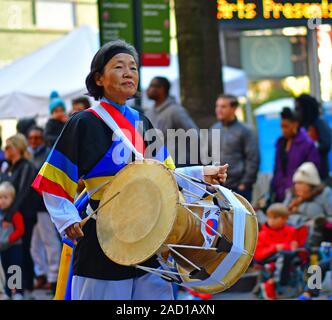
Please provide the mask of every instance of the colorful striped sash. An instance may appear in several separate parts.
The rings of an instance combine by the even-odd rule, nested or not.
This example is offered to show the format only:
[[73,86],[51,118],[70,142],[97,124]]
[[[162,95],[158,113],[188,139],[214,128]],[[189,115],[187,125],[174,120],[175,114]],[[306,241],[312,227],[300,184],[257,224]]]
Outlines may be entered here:
[[135,111],[128,108],[127,107],[126,112],[131,112],[131,117],[134,124],[130,121],[123,115],[117,109],[111,105],[101,101],[101,105],[96,106],[89,109],[88,111],[92,112],[95,116],[102,120],[121,140],[128,148],[130,150],[134,153],[137,160],[144,160],[145,145],[144,140],[142,136],[136,128],[135,123],[140,121],[139,114]]

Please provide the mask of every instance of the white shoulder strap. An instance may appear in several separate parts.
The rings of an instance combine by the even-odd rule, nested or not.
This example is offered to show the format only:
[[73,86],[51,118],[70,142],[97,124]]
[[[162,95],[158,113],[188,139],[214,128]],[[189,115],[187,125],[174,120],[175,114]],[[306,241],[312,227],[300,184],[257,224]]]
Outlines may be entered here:
[[123,132],[119,127],[112,117],[102,106],[98,105],[91,108],[92,110],[96,112],[109,127],[122,141],[129,149],[130,150],[134,153],[137,160],[143,160],[144,158],[142,154],[135,148],[131,141],[127,138]]

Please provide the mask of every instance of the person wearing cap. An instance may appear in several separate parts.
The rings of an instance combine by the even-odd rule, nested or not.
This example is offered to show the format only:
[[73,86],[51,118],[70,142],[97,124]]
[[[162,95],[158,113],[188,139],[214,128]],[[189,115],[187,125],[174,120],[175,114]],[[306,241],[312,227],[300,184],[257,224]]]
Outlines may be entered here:
[[[172,160],[163,144],[155,145],[159,149],[154,153],[146,153],[153,142],[146,139],[146,133],[154,127],[143,114],[127,106],[126,100],[136,95],[139,80],[138,65],[138,56],[135,48],[120,39],[108,43],[101,47],[92,60],[90,73],[87,77],[86,84],[89,94],[99,101],[99,105],[73,115],[66,124],[49,157],[34,181],[33,187],[42,194],[47,208],[59,232],[78,242],[74,250],[71,298],[75,300],[134,300],[173,299],[172,285],[151,273],[147,273],[131,266],[122,266],[110,260],[101,249],[97,236],[95,219],[88,220],[82,229],[80,223],[87,212],[80,214],[73,203],[79,179],[82,178],[88,193],[87,211],[96,210],[107,184],[115,174],[140,155],[158,160],[170,168],[212,183],[223,183],[226,179],[227,165],[221,166],[195,167],[176,169]],[[141,264],[146,267],[156,268],[160,266],[155,255]],[[180,186],[190,189],[189,184],[179,180]],[[203,196],[197,190],[196,194]],[[127,139],[122,136],[125,132]]]
[[66,114],[66,106],[64,101],[59,95],[57,91],[52,91],[50,95],[49,109],[50,111],[51,117],[46,124],[45,129],[45,139],[49,147],[52,147],[60,134],[68,118]]
[[286,197],[284,202],[292,213],[289,220],[289,223],[298,228],[304,225],[309,226],[309,233],[308,244],[311,246],[319,246],[320,242],[325,238],[325,234],[330,232],[324,226],[330,221],[332,221],[332,189],[321,182],[320,176],[316,166],[310,162],[305,162],[296,171],[293,177],[293,187],[286,192]]
[[274,271],[270,273],[267,279],[262,283],[260,287],[262,294],[265,299],[276,299],[276,283],[282,285],[286,285],[289,279],[289,268],[292,260],[296,255],[294,251],[298,249],[298,242],[297,233],[295,228],[287,224],[287,221],[290,213],[287,207],[281,203],[275,203],[270,205],[267,211],[267,222],[263,224],[259,232],[256,250],[255,253],[254,258],[257,263],[264,265],[273,263],[272,268]]

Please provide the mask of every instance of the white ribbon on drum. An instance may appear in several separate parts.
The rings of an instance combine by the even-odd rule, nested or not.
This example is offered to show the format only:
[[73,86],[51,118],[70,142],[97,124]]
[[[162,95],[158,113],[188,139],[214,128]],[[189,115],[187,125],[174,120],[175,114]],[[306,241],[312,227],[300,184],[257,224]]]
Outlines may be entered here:
[[205,286],[209,286],[214,284],[217,282],[223,284],[225,284],[220,280],[223,279],[236,263],[241,256],[246,253],[244,249],[246,218],[247,214],[250,214],[240,201],[236,198],[232,191],[228,189],[218,185],[214,185],[214,187],[220,190],[220,191],[232,205],[234,211],[233,220],[233,245],[231,250],[220,264],[207,280],[199,281],[182,282],[186,287]]

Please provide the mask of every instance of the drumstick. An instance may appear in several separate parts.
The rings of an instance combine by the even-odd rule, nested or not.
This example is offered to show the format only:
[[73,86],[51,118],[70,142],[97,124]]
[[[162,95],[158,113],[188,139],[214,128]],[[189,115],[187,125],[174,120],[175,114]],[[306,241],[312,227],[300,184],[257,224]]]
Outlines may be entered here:
[[110,202],[120,194],[120,192],[118,192],[114,195],[99,207],[90,214],[80,222],[80,227],[83,228],[83,227],[92,217],[94,215],[102,208],[107,204]]

